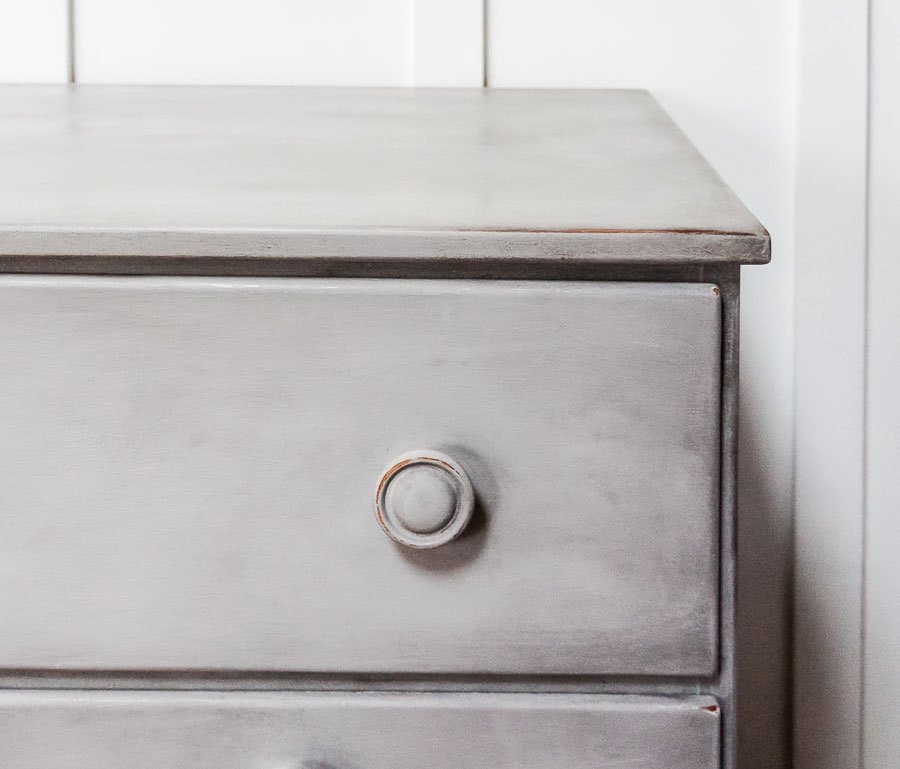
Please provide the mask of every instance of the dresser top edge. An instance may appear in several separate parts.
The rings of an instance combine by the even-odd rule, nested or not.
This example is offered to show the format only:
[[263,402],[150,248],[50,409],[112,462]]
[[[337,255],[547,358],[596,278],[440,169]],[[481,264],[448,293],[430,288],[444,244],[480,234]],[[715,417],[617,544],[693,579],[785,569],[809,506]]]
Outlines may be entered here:
[[0,86],[0,167],[6,180],[0,189],[0,256],[157,256],[304,259],[416,259],[572,260],[601,263],[765,263],[770,257],[769,235],[646,91],[566,90],[159,86],[12,86]]

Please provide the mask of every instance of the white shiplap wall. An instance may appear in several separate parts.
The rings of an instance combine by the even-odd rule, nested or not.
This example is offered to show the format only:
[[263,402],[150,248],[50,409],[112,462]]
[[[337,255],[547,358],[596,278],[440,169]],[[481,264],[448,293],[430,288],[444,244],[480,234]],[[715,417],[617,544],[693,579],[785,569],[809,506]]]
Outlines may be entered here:
[[[898,320],[892,286],[897,284],[896,202],[900,189],[896,136],[900,128],[897,86],[900,21],[895,0],[686,0],[328,0],[0,0],[0,82],[361,84],[382,85],[650,87],[715,166],[773,233],[773,265],[744,270],[742,365],[740,640],[743,711],[741,750],[745,769],[787,766],[790,708],[785,684],[789,673],[791,514],[794,503],[794,425],[797,429],[797,671],[801,689],[796,710],[797,767],[850,769],[864,751],[874,767],[891,766],[900,748],[896,743],[900,607],[894,586],[898,498],[891,476],[900,459]],[[872,121],[868,125],[866,109],[869,2],[872,6]],[[871,515],[864,543],[863,506],[867,497]],[[864,591],[862,551],[870,556]],[[866,285],[866,237],[872,260]],[[866,128],[871,132],[871,160],[866,155]],[[863,592],[868,602],[863,642]],[[869,360],[863,352],[868,322]]]
[[900,323],[900,303],[896,297],[900,283],[900,97],[900,3],[895,0],[870,0],[870,125],[868,249],[868,335],[866,433],[866,533],[863,707],[864,765],[873,769],[900,767],[900,559],[897,554],[900,543]]
[[410,15],[408,0],[380,0],[375,4],[352,0],[192,0],[76,0],[74,20],[76,77],[80,83],[128,83],[299,84],[366,85],[403,84],[408,80]]
[[0,0],[0,82],[65,83],[69,76],[69,7],[66,0]]
[[861,712],[864,489],[865,324],[868,17],[866,2],[842,0],[803,0],[799,6],[796,123],[796,353],[795,620],[794,649],[795,706],[794,755],[797,769],[856,769],[861,757]]
[[191,0],[131,0],[76,0],[74,7],[74,70],[79,83],[110,83],[299,84],[394,86],[414,85],[479,86],[483,81],[482,0],[380,0],[374,3],[363,0]]
[[72,79],[80,83],[183,84],[283,84],[417,86],[482,86],[484,78],[483,0],[260,0],[0,0],[0,82],[62,83]]

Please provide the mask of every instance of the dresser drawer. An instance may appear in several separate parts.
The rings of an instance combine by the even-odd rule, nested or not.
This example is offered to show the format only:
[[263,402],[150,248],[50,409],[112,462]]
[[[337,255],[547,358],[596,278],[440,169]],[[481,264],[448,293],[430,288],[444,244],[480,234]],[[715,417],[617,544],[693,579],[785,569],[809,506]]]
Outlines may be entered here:
[[[288,671],[395,673],[704,675],[717,668],[721,301],[715,286],[695,284],[375,280],[17,277],[0,278],[0,463],[5,473],[0,489],[1,666],[11,669]],[[452,526],[432,520],[448,503],[457,523],[468,486],[475,509],[456,540],[440,543]],[[378,706],[371,712],[392,720],[398,711]],[[403,474],[412,455],[418,475]],[[268,720],[250,720],[261,736]],[[66,720],[64,706],[46,717]]]
[[633,767],[641,769],[713,769],[719,765],[719,708],[712,698],[667,699],[552,695],[425,694],[273,694],[21,692],[0,694],[0,763],[6,769],[310,769],[582,769]]

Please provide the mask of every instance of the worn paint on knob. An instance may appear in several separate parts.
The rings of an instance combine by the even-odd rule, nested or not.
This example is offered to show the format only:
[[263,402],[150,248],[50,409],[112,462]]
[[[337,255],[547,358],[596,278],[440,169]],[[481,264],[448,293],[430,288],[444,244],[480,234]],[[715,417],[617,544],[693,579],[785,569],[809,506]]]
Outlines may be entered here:
[[462,532],[470,520],[474,506],[474,491],[464,470],[456,461],[441,452],[422,450],[406,453],[395,459],[383,473],[377,485],[375,499],[376,516],[384,531],[395,541],[406,546],[421,549],[433,548],[449,543]]

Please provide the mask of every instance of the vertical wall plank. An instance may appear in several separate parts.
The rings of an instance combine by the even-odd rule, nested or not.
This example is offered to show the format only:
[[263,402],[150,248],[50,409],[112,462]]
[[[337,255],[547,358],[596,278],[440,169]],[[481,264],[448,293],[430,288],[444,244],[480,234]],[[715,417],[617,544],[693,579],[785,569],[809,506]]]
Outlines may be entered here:
[[412,17],[411,66],[412,86],[478,87],[484,85],[484,0],[411,0]]
[[104,83],[394,85],[406,85],[410,78],[410,0],[252,0],[128,0],[76,0],[76,66],[79,82]]
[[864,766],[874,768],[897,766],[900,755],[900,559],[897,552],[900,547],[900,304],[896,298],[900,280],[900,143],[900,90],[896,81],[900,68],[900,4],[893,0],[871,0],[869,220],[867,466],[864,717]]
[[0,83],[63,83],[68,81],[68,0],[0,0]]
[[866,0],[801,0],[798,20],[796,270],[796,547],[795,598],[795,765],[797,769],[858,769],[861,750],[862,596],[864,497],[864,442],[865,384],[868,13]]

